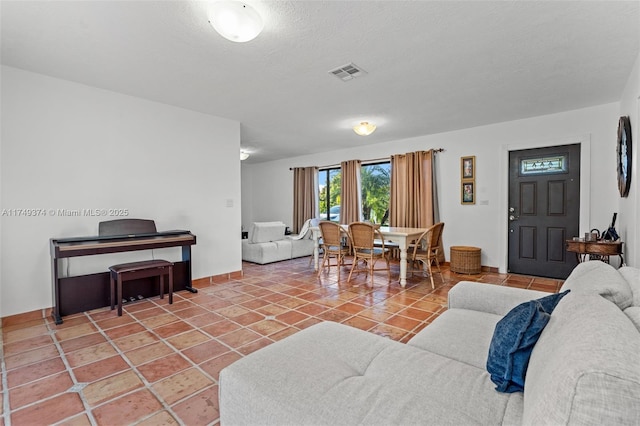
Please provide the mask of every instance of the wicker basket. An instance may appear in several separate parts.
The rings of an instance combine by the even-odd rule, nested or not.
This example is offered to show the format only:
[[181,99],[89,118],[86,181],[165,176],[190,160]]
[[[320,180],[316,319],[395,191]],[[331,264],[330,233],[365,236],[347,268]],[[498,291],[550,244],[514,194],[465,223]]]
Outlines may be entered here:
[[464,246],[450,246],[450,271],[465,274],[477,274],[481,273],[481,249],[476,247]]

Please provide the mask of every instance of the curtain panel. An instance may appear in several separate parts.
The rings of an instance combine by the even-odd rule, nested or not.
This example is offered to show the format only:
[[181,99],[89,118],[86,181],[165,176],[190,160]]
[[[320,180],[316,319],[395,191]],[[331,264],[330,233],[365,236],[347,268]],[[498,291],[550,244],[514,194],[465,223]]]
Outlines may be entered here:
[[[433,150],[429,150],[391,156],[391,183],[390,206],[390,226],[426,228],[439,221],[438,205],[435,174],[435,154]],[[442,261],[444,261],[443,247],[441,245],[440,250]]]
[[318,184],[317,180],[318,172],[318,167],[303,167],[298,168],[293,168],[293,224],[292,222],[293,233],[298,233],[307,219],[318,217],[318,210],[316,202],[318,198]]
[[361,179],[360,175],[361,167],[361,160],[341,161],[341,195],[340,224],[347,224],[362,220],[361,197]]

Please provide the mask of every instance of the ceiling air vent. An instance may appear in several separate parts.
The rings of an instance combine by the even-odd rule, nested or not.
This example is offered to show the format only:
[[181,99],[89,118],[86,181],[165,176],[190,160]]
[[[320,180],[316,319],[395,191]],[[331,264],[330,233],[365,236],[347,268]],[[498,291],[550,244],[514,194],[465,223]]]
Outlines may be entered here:
[[367,72],[352,63],[344,65],[330,71],[329,72],[337,77],[343,81],[348,81],[354,78],[363,76],[367,74]]

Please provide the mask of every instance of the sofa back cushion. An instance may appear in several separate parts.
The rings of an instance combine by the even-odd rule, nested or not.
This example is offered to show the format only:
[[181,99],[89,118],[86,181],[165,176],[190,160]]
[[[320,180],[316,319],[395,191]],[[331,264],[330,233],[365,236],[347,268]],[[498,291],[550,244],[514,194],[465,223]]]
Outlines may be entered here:
[[632,292],[633,296],[633,301],[632,306],[640,307],[640,268],[631,267],[625,266],[626,267],[621,267],[618,271],[623,277],[627,282]]
[[248,237],[250,243],[263,243],[285,239],[284,232],[285,234],[286,225],[282,222],[254,222],[250,229]]
[[572,291],[558,304],[532,352],[524,388],[524,401],[523,424],[640,424],[640,364],[637,359],[640,352],[640,334],[624,313],[614,304],[598,295],[581,294]]
[[626,279],[612,266],[601,261],[596,260],[582,263],[576,266],[561,288],[561,292],[571,288],[572,293],[589,294],[598,294],[616,304],[622,311],[633,304],[633,293]]

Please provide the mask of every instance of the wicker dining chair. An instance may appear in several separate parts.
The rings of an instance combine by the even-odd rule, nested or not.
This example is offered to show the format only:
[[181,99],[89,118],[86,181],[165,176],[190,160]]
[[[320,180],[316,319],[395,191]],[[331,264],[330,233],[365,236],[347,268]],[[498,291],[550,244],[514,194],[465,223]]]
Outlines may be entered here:
[[340,280],[340,274],[341,268],[344,264],[344,257],[350,254],[350,247],[343,245],[343,241],[344,233],[342,228],[338,223],[327,221],[320,221],[319,224],[321,234],[322,242],[321,244],[323,252],[322,264],[318,270],[318,274],[324,269],[325,265],[330,271],[331,263],[331,258],[335,258],[336,262],[338,281]]
[[[349,225],[349,237],[351,242],[354,258],[347,282],[349,282],[354,271],[357,273],[364,272],[371,274],[371,284],[373,287],[373,272],[377,270],[386,270],[390,282],[391,278],[390,273],[389,254],[390,250],[385,246],[384,239],[376,227],[376,226],[369,223],[359,222],[354,222]],[[382,269],[375,269],[375,263],[381,259],[385,260],[386,268]],[[380,244],[379,247],[376,243]]]
[[442,281],[443,278],[438,259],[440,253],[439,249],[444,226],[444,222],[439,222],[428,228],[417,240],[410,253],[409,264],[411,269],[412,277],[414,272],[418,268],[415,268],[416,264],[420,264],[422,273],[427,268],[432,288],[435,288],[432,270],[432,265],[435,260],[435,262]]

